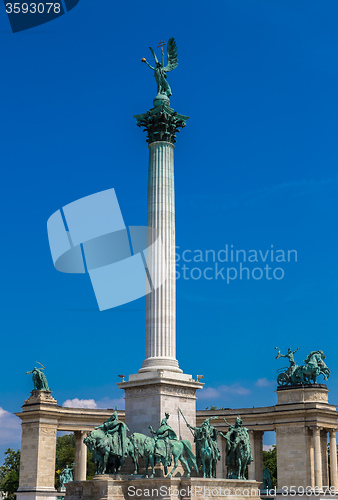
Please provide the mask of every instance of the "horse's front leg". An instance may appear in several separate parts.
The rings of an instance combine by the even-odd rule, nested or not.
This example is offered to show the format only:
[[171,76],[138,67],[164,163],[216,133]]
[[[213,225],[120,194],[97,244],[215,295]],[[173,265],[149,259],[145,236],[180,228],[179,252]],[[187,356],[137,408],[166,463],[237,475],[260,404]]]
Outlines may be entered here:
[[181,455],[179,459],[182,465],[186,468],[187,472],[186,477],[188,477],[189,478],[191,474],[191,470],[188,463],[184,458],[182,455]]
[[154,454],[150,454],[149,457],[151,467],[152,471],[152,473],[150,477],[150,478],[154,478],[155,476],[155,458]]
[[203,455],[202,460],[203,476],[203,478],[206,478],[206,467],[205,458]]
[[[174,466],[170,473],[169,473],[167,477],[170,478],[171,478],[171,477],[176,470],[178,466],[178,457],[176,456],[174,456]],[[165,470],[167,469],[165,466]]]
[[146,478],[147,476],[148,470],[149,460],[148,456],[145,456],[145,471],[143,475],[142,474],[142,478]]
[[242,462],[240,458],[238,460],[238,468],[237,479],[241,479],[241,474]]
[[109,453],[107,450],[104,454],[103,459],[103,465],[102,474],[105,474],[106,472],[109,455]]

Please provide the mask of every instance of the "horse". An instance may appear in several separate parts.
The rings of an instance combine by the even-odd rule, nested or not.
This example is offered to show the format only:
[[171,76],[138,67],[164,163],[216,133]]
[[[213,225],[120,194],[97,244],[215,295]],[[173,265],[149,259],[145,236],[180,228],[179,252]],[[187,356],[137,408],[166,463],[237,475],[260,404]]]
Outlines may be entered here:
[[[187,471],[186,477],[190,477],[192,467],[198,472],[198,469],[195,458],[192,451],[190,442],[185,440],[180,441],[176,440],[169,440],[172,458],[174,459],[174,466],[168,475],[168,464],[165,459],[165,458],[156,453],[156,440],[152,437],[147,436],[139,433],[133,433],[129,438],[129,451],[134,463],[134,473],[137,473],[138,469],[138,460],[140,457],[144,457],[146,462],[145,467],[145,472],[143,477],[147,476],[151,478],[155,477],[155,462],[162,462],[164,468],[165,476],[170,478],[177,468],[179,460]],[[149,462],[151,466],[151,475],[148,474]],[[187,460],[183,457],[183,452],[185,452]]]
[[[213,451],[205,435],[201,438],[200,451],[200,458],[202,463],[203,477],[204,478],[210,478],[214,477],[215,462],[213,454]],[[206,465],[208,465],[208,471],[206,466]]]
[[243,435],[236,439],[234,443],[227,436],[222,434],[226,439],[227,444],[226,447],[226,463],[228,470],[227,478],[238,479],[246,479],[245,474],[247,466],[252,462],[252,456],[251,451],[250,444],[247,439],[245,439]]
[[120,458],[113,453],[113,446],[112,439],[111,435],[106,435],[102,429],[95,429],[88,434],[88,436],[84,439],[84,443],[93,454],[93,459],[96,465],[96,474],[117,473],[121,465]]
[[138,474],[138,464],[139,458],[144,457],[145,459],[146,465],[145,474],[141,477],[146,478],[148,469],[150,463],[152,471],[151,478],[155,477],[155,457],[154,453],[155,443],[154,439],[150,437],[140,433],[134,433],[128,438],[128,451],[133,461],[134,465],[134,474]]
[[323,360],[326,357],[322,351],[312,351],[307,357],[304,361],[305,365],[297,367],[291,377],[291,381],[295,384],[299,383],[304,384],[314,382],[312,383],[316,383],[318,375],[323,375],[326,381],[330,375],[330,371]]

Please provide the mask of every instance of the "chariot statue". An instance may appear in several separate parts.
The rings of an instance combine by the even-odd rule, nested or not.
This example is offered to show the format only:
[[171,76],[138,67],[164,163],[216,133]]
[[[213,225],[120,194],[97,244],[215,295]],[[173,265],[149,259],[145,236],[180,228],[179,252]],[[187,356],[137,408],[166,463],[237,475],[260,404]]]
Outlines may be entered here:
[[242,418],[238,415],[235,422],[235,426],[231,425],[224,419],[225,423],[229,426],[228,432],[224,435],[221,431],[220,435],[226,439],[226,455],[227,477],[229,479],[239,479],[246,480],[245,474],[247,466],[253,461],[248,430],[246,427],[242,427]]
[[276,359],[283,357],[288,359],[290,364],[289,368],[283,368],[279,370],[280,372],[277,377],[277,382],[279,386],[290,385],[313,384],[317,383],[317,377],[322,374],[326,381],[330,375],[330,371],[324,361],[325,357],[323,350],[311,351],[304,361],[304,365],[298,366],[294,359],[294,354],[299,348],[293,351],[289,347],[287,354],[283,355],[277,346],[278,353]]

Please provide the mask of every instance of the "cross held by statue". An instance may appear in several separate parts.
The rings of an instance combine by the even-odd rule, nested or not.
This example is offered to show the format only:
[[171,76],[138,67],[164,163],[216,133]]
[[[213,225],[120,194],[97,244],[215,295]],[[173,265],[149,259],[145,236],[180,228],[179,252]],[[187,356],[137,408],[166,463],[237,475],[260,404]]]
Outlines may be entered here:
[[163,52],[163,48],[166,44],[166,42],[162,40],[161,40],[158,45],[158,48],[161,48],[162,53]]

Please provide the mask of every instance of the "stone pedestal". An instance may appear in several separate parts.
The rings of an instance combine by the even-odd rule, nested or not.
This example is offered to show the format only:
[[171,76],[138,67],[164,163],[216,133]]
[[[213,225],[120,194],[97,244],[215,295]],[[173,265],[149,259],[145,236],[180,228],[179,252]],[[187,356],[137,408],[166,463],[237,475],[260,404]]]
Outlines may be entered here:
[[[277,388],[278,409],[285,406],[288,412],[292,409],[294,416],[293,421],[277,424],[276,429],[278,476],[278,488],[289,487],[304,487],[321,488],[329,483],[329,478],[327,448],[327,432],[331,430],[317,421],[317,410],[326,411],[328,416],[332,411],[332,407],[328,402],[328,390],[325,384],[311,384],[298,386],[285,386]],[[336,480],[336,464],[334,459],[331,475],[332,485]],[[308,421],[304,421],[301,415],[306,408],[308,412]],[[336,441],[333,436],[333,444]]]
[[307,384],[309,385],[285,386],[279,386],[277,389],[277,405],[285,404],[300,403],[319,402],[328,403],[328,390],[326,384]]
[[117,480],[110,476],[101,476],[89,481],[68,483],[65,500],[128,500],[135,498],[142,500],[210,500],[210,498],[217,500],[247,500],[259,498],[259,489],[260,483],[253,481],[232,480],[224,479],[183,478],[173,478],[169,479],[163,478],[145,479]]
[[23,412],[19,415],[22,421],[21,456],[20,465],[19,488],[16,494],[19,500],[56,500],[57,492],[54,487],[55,477],[56,440],[57,426],[57,419],[44,415],[43,409],[57,406],[57,402],[51,395],[51,391],[32,391],[30,398],[28,398],[22,408]]
[[193,437],[190,431],[187,427],[178,409],[179,407],[190,425],[196,426],[196,390],[203,387],[202,383],[194,381],[191,375],[162,370],[156,372],[152,371],[130,375],[128,381],[119,383],[118,386],[125,391],[125,420],[131,432],[138,432],[149,435],[149,426],[151,425],[155,430],[159,427],[161,419],[169,412],[170,418],[168,422],[176,433],[179,439],[184,439],[188,440],[193,444]]

